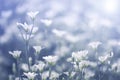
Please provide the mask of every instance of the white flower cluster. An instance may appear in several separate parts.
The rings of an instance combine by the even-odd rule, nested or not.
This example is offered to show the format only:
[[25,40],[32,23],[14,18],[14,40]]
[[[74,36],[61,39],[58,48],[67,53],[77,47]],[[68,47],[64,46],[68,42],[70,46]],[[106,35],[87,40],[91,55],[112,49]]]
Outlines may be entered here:
[[50,64],[55,64],[57,62],[58,58],[58,56],[47,56],[43,57],[44,60]]
[[[120,60],[115,63],[112,64],[110,60],[114,55],[114,53],[112,52],[104,54],[106,55],[98,56],[96,61],[93,56],[92,58],[88,55],[90,55],[90,51],[86,50],[76,51],[77,52],[72,52],[71,56],[68,58],[66,63],[64,60],[69,54],[65,56],[51,55],[46,56],[42,56],[43,61],[38,59],[42,52],[40,51],[43,49],[41,45],[40,47],[38,44],[31,47],[33,48],[35,53],[34,56],[31,57],[29,53],[30,50],[29,50],[31,46],[29,46],[30,40],[38,30],[38,26],[37,28],[34,23],[35,19],[39,12],[38,11],[34,12],[30,12],[26,14],[32,19],[33,23],[29,25],[26,22],[22,24],[23,23],[17,23],[17,25],[20,30],[22,36],[26,44],[25,43],[26,55],[26,62],[23,63],[21,59],[21,53],[25,53],[24,52],[16,50],[17,51],[9,51],[9,54],[13,56],[17,61],[16,62],[18,63],[14,63],[12,67],[14,75],[13,74],[14,78],[12,79],[10,76],[10,80],[38,80],[41,78],[40,80],[76,80],[92,80],[91,78],[95,76],[95,71],[99,69],[102,73],[101,69],[105,68],[105,70],[109,70],[119,73],[120,71]],[[95,50],[94,54],[98,54],[97,50],[99,46],[99,45],[103,44],[99,41],[89,42],[88,46]],[[68,32],[64,31],[56,30],[58,29],[53,29],[52,31],[56,36],[61,37],[68,36]],[[41,19],[40,21],[46,26],[48,27],[49,26],[52,24],[52,20],[48,19]],[[64,54],[64,52],[68,52],[70,50],[68,48],[65,47],[61,48],[64,49],[62,54]],[[71,38],[72,40],[73,36],[69,36],[69,40]],[[66,78],[63,76],[62,75],[64,75],[68,78]],[[61,75],[64,78],[61,79]],[[59,49],[58,52],[60,52]],[[109,67],[108,66],[110,66],[110,70]],[[99,63],[101,64],[98,64]]]
[[73,61],[78,61],[78,62],[86,58],[87,58],[88,51],[86,50],[82,50],[84,51],[73,52],[71,57],[73,57],[71,58],[75,60]]
[[99,61],[103,63],[108,60],[108,59],[113,57],[114,53],[113,55],[113,52],[110,52],[110,53],[103,56],[99,56],[98,59]]

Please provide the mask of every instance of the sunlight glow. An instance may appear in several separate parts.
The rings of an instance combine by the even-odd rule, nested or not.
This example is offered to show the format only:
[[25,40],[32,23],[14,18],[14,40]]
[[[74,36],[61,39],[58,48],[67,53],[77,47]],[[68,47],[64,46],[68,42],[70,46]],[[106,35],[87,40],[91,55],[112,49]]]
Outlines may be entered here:
[[118,2],[119,4],[118,0],[106,0],[104,1],[103,2],[103,10],[107,13],[115,13],[118,9]]

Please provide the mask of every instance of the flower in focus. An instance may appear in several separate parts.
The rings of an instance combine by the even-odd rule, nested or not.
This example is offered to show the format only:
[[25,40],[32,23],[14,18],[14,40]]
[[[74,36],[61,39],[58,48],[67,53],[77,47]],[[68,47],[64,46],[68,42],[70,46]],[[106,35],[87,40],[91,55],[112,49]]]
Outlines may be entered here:
[[27,14],[31,19],[35,19],[35,18],[39,12],[40,11],[34,11],[36,12],[30,11],[32,12],[28,12]]
[[42,48],[41,46],[33,46],[34,50],[35,48],[36,53],[40,53],[40,52]]
[[46,19],[41,19],[40,21],[47,26],[50,26],[52,24],[52,20]]
[[82,50],[84,51],[73,52],[72,54],[72,58],[76,61],[80,61],[86,58],[88,53],[88,51],[86,50]]
[[57,62],[58,58],[57,56],[47,56],[43,57],[44,60],[50,64],[55,64]]
[[34,80],[34,79],[37,74],[33,72],[28,72],[23,74],[26,76],[28,76],[26,77],[30,80]]
[[9,54],[11,54],[15,59],[20,57],[21,53],[22,52],[17,50],[12,52],[10,51],[9,50]]
[[101,42],[97,41],[93,42],[91,42],[87,45],[89,46],[93,48],[93,49],[97,49],[97,47],[101,44],[103,44]]

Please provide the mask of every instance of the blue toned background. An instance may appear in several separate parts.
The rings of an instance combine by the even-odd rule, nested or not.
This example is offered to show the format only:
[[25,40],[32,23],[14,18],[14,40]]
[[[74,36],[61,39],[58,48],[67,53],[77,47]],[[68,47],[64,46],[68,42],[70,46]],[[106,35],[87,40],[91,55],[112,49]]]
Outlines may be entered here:
[[[43,55],[54,54],[58,54],[56,55],[62,56],[66,53],[69,54],[73,51],[84,49],[86,48],[88,43],[91,41],[100,41],[104,44],[102,45],[103,49],[98,51],[102,53],[106,50],[113,50],[116,55],[114,59],[119,58],[119,54],[120,50],[119,48],[120,44],[120,7],[120,1],[118,0],[0,0],[0,80],[7,80],[6,74],[7,75],[12,73],[12,63],[16,61],[8,54],[8,51],[19,50],[23,50],[24,52],[24,44],[23,40],[19,37],[19,31],[16,25],[16,22],[22,22],[22,23],[26,21],[29,22],[29,20],[27,16],[26,18],[26,13],[30,11],[38,11],[40,12],[36,19],[36,26],[39,27],[39,32],[38,32],[33,40],[30,45],[41,45],[45,47],[45,49],[43,49],[41,53],[40,58],[41,60]],[[57,29],[61,31],[65,31],[68,35],[65,37],[59,37],[52,33],[53,29]],[[53,22],[51,26],[47,27],[39,21],[41,20],[39,19],[51,19]],[[31,57],[33,51],[31,46]],[[115,75],[114,80],[116,80],[115,78],[120,77]],[[45,30],[47,30],[47,34],[44,34]],[[116,45],[117,47],[113,46]]]

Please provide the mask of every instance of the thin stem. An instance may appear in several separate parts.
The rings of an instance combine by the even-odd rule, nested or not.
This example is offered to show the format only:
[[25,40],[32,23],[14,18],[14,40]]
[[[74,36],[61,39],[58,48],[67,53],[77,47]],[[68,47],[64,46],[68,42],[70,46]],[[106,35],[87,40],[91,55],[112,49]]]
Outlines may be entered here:
[[51,74],[51,66],[50,64],[49,71],[49,80],[50,80]]
[[26,40],[24,38],[23,34],[20,28],[18,28],[22,37],[25,42]]
[[25,43],[25,52],[26,50],[25,54],[26,52],[25,56],[26,54],[26,59],[28,66],[28,67],[30,71],[30,67],[28,57],[28,47],[29,49],[28,44],[27,35],[27,31],[25,34],[25,39],[22,32],[20,28],[19,29],[20,33]]
[[18,74],[19,80],[21,80],[20,73],[19,62],[19,58],[17,58],[17,64]]
[[33,31],[34,25],[34,19],[32,20],[33,24],[33,25],[29,35],[28,42],[29,42]]
[[29,70],[30,70],[30,66],[28,54],[29,47],[28,42],[27,40],[25,44],[26,46],[25,50],[26,48],[25,52],[26,50],[26,58]]
[[26,55],[28,66],[28,67],[31,72],[30,66],[28,54],[29,52],[29,43],[32,33],[34,26],[34,18],[33,21],[33,25],[31,31],[30,31],[28,39],[27,38],[27,32],[26,35]]

